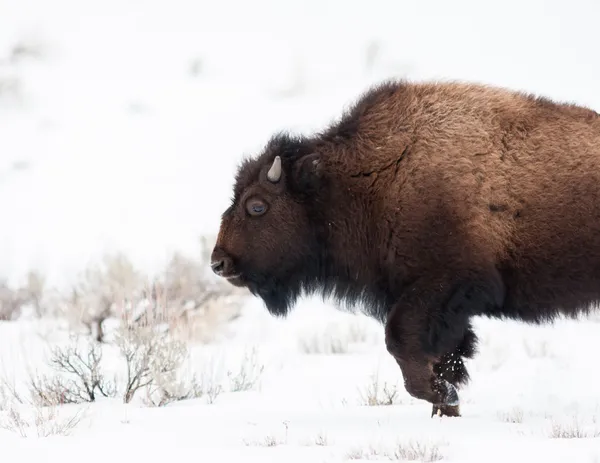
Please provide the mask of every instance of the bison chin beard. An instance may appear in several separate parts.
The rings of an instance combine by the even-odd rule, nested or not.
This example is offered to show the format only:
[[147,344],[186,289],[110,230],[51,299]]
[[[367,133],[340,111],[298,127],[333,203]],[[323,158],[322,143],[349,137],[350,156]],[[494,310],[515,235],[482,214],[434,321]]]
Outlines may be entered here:
[[277,317],[283,317],[287,316],[300,294],[300,285],[294,282],[290,283],[272,279],[271,281],[261,283],[263,284],[252,283],[248,286],[251,293],[261,298],[270,314]]
[[299,297],[304,294],[313,294],[320,286],[320,271],[322,267],[318,258],[314,253],[296,261],[289,259],[277,266],[277,272],[272,272],[241,266],[241,273],[248,289],[252,294],[261,298],[270,314],[277,317],[283,317],[287,316]]
[[261,298],[270,314],[277,317],[284,317],[288,314],[300,295],[302,294],[303,283],[300,278],[295,278],[290,275],[289,278],[285,278],[254,274],[250,275],[246,273],[245,278],[248,289],[252,294]]

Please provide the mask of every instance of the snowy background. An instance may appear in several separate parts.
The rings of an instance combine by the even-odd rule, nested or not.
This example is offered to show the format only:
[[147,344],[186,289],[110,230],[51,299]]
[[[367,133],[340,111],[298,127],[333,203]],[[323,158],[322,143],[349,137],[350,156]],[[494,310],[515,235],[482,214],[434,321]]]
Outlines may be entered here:
[[[158,275],[175,252],[198,256],[198,238],[217,233],[221,213],[228,204],[236,165],[243,156],[254,154],[276,130],[309,131],[327,124],[371,84],[390,77],[417,79],[466,79],[530,91],[600,109],[599,5],[595,0],[506,2],[448,1],[269,1],[111,0],[0,0],[0,275],[12,289],[24,285],[29,271],[37,270],[54,291],[69,291],[83,270],[111,252],[120,251],[146,275]],[[563,321],[544,327],[477,320],[481,354],[469,364],[473,383],[462,392],[462,419],[429,419],[429,405],[412,400],[403,390],[400,372],[384,348],[381,327],[364,317],[341,313],[326,304],[306,299],[287,321],[272,320],[258,302],[249,298],[221,337],[211,342],[186,341],[191,353],[185,371],[208,372],[214,385],[229,378],[226,373],[248,365],[260,372],[246,391],[223,390],[213,401],[201,396],[159,407],[114,398],[56,408],[59,415],[83,407],[86,415],[69,433],[47,432],[48,438],[35,440],[40,428],[59,418],[29,419],[28,441],[15,431],[14,409],[18,406],[23,419],[43,412],[8,395],[0,409],[8,425],[0,429],[2,455],[72,461],[199,459],[213,461],[341,461],[367,459],[470,461],[600,461],[600,392],[596,368],[600,343],[598,319]],[[5,379],[26,388],[26,369],[44,369],[44,350],[64,342],[74,329],[55,316],[34,317],[25,309],[22,316],[0,323],[0,366]],[[369,398],[377,388],[398,388],[390,404]],[[122,369],[114,344],[106,342],[107,362]]]

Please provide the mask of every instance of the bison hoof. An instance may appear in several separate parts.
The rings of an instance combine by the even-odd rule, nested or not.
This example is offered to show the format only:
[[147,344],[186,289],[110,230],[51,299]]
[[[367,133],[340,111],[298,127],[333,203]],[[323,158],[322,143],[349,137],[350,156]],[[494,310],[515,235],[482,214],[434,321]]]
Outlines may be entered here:
[[443,396],[443,403],[433,405],[432,413],[432,417],[436,415],[440,416],[459,417],[460,415],[460,405],[458,393],[455,387],[450,383],[448,381],[442,380],[444,393]]
[[460,410],[459,405],[446,405],[442,404],[440,405],[433,405],[431,417],[438,416],[443,417],[441,416],[454,417],[460,417]]
[[446,391],[443,404],[449,406],[454,406],[459,407],[459,398],[458,393],[455,387],[449,382],[444,380]]

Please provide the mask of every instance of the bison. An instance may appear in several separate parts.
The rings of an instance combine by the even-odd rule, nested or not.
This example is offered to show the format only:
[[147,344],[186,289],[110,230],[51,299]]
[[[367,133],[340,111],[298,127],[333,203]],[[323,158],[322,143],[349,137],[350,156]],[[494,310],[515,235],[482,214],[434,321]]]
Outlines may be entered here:
[[600,115],[591,109],[505,88],[465,82],[426,82],[384,81],[366,91],[339,119],[313,135],[274,134],[257,158],[243,160],[237,172],[231,205],[224,211],[211,262],[214,273],[262,298],[270,314],[284,317],[301,294],[317,294],[362,307],[385,327],[385,345],[400,367],[407,393],[432,404],[432,415],[460,416],[458,389],[470,380],[463,359],[474,357],[478,343],[471,322],[476,315],[541,324],[561,314],[572,317],[589,311],[600,302]]

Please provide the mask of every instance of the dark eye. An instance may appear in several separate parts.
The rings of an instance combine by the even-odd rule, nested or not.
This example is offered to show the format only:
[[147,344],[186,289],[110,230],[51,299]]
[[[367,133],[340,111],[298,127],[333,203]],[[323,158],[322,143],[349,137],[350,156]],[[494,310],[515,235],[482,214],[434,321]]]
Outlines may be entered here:
[[266,210],[266,206],[263,202],[255,200],[252,200],[247,203],[247,210],[250,215],[255,216],[263,215]]

